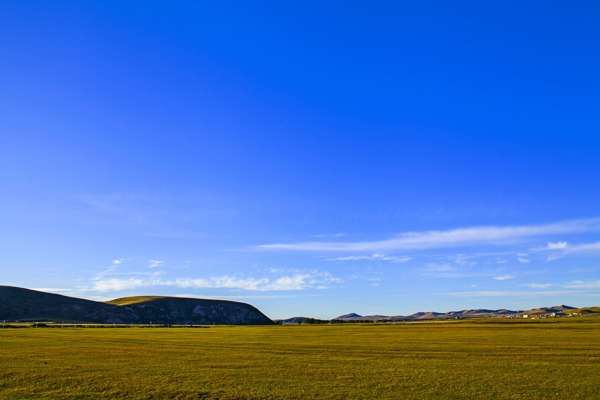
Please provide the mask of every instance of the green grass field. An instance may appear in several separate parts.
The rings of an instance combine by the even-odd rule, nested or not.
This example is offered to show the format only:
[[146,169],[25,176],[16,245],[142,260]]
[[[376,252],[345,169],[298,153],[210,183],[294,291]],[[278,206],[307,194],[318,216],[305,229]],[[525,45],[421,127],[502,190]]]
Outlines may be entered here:
[[386,325],[227,327],[192,328],[8,328],[0,329],[0,399],[42,398],[67,399],[128,398],[143,399],[487,399],[600,399],[600,318],[580,319],[563,318],[559,321],[473,321],[392,324]]

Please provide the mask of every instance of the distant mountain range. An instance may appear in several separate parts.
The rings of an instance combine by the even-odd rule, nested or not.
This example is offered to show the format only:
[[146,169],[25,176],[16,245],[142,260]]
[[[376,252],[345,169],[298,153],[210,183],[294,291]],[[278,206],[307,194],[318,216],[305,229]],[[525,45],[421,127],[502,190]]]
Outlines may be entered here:
[[[231,325],[271,325],[275,323],[257,309],[249,304],[230,301],[156,296],[144,296],[126,297],[104,302],[100,302],[16,287],[0,285],[0,321],[126,324],[190,324],[203,325],[208,324]],[[371,322],[381,321],[392,322],[454,319],[496,317],[514,318],[575,315],[600,314],[600,307],[578,308],[562,305],[558,306],[516,311],[504,309],[493,310],[485,309],[474,309],[445,312],[420,312],[405,316],[368,315],[364,316],[354,313],[342,315],[331,320],[322,320],[306,317],[296,317],[275,321],[284,324]]]
[[376,315],[363,316],[355,313],[351,313],[342,315],[327,321],[317,320],[307,317],[294,317],[276,321],[285,324],[335,322],[341,323],[348,322],[377,322],[379,321],[392,322],[458,319],[475,318],[491,318],[495,317],[514,318],[520,318],[557,317],[569,315],[576,315],[595,314],[600,313],[600,307],[595,307],[577,308],[565,305],[560,306],[546,307],[528,310],[519,310],[515,311],[506,309],[499,309],[495,310],[485,309],[473,309],[457,311],[452,311],[443,313],[437,312],[419,312],[406,316],[398,315],[394,316]]
[[515,311],[506,309],[499,309],[495,310],[485,309],[472,309],[456,311],[452,311],[443,313],[439,312],[419,312],[406,316],[397,315],[393,316],[376,315],[362,316],[354,313],[342,315],[333,320],[346,321],[378,321],[383,320],[392,322],[401,321],[420,320],[443,319],[455,319],[485,317],[502,317],[530,315],[558,315],[565,314],[577,308],[564,305],[559,306],[547,307],[529,310],[519,310]]
[[126,297],[106,302],[99,302],[11,286],[0,286],[0,320],[4,321],[85,323],[132,324],[205,324],[240,325],[270,325],[275,323],[250,304],[229,301],[171,297],[149,296]]

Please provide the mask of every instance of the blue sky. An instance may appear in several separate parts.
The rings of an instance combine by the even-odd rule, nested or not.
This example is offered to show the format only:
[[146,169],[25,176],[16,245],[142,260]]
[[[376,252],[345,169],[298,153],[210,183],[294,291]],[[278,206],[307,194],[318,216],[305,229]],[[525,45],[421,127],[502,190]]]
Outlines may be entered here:
[[273,319],[300,315],[329,319],[345,313],[403,315],[419,311],[446,311],[470,308],[526,308],[562,304],[578,306],[600,305],[600,3],[592,1],[552,2],[461,1],[189,2],[58,1],[54,2],[0,1],[0,283],[93,299],[107,299],[136,294],[175,295],[239,300],[255,305]]

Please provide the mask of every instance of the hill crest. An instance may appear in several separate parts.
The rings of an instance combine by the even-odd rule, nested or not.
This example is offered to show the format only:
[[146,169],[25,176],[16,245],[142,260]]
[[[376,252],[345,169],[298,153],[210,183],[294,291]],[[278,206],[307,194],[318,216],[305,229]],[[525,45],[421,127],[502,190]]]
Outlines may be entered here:
[[120,298],[106,302],[100,302],[11,286],[0,286],[0,320],[15,321],[40,321],[90,323],[143,324],[153,323],[158,324],[209,324],[232,325],[272,325],[272,321],[257,309],[249,304],[231,301],[157,296],[137,296]]
[[370,315],[364,316],[354,313],[345,314],[332,319],[332,321],[360,322],[381,321],[393,322],[444,319],[456,319],[473,318],[494,317],[517,318],[526,315],[530,316],[557,315],[567,315],[570,313],[577,313],[592,314],[600,312],[600,307],[590,307],[578,308],[565,305],[560,306],[542,307],[529,310],[517,310],[499,309],[495,310],[487,309],[469,309],[465,310],[444,312],[444,313],[431,311],[425,312],[417,312],[407,316],[398,315],[394,316],[376,315]]

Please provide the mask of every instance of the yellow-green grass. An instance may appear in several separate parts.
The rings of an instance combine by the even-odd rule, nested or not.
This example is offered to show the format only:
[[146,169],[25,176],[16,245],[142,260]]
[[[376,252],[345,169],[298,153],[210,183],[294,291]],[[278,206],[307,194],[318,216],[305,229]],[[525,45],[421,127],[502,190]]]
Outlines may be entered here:
[[600,318],[565,318],[559,321],[502,321],[454,322],[317,326],[296,326],[174,328],[56,328],[0,329],[0,399],[42,398],[71,399],[127,398],[138,399],[501,399],[596,399],[600,397]]
[[125,297],[107,301],[104,303],[115,305],[122,306],[139,303],[151,300],[162,298],[164,298],[160,296],[133,296],[129,297]]
[[587,313],[595,314],[600,313],[600,307],[583,307],[585,308],[580,308],[572,310],[568,311],[570,312]]

